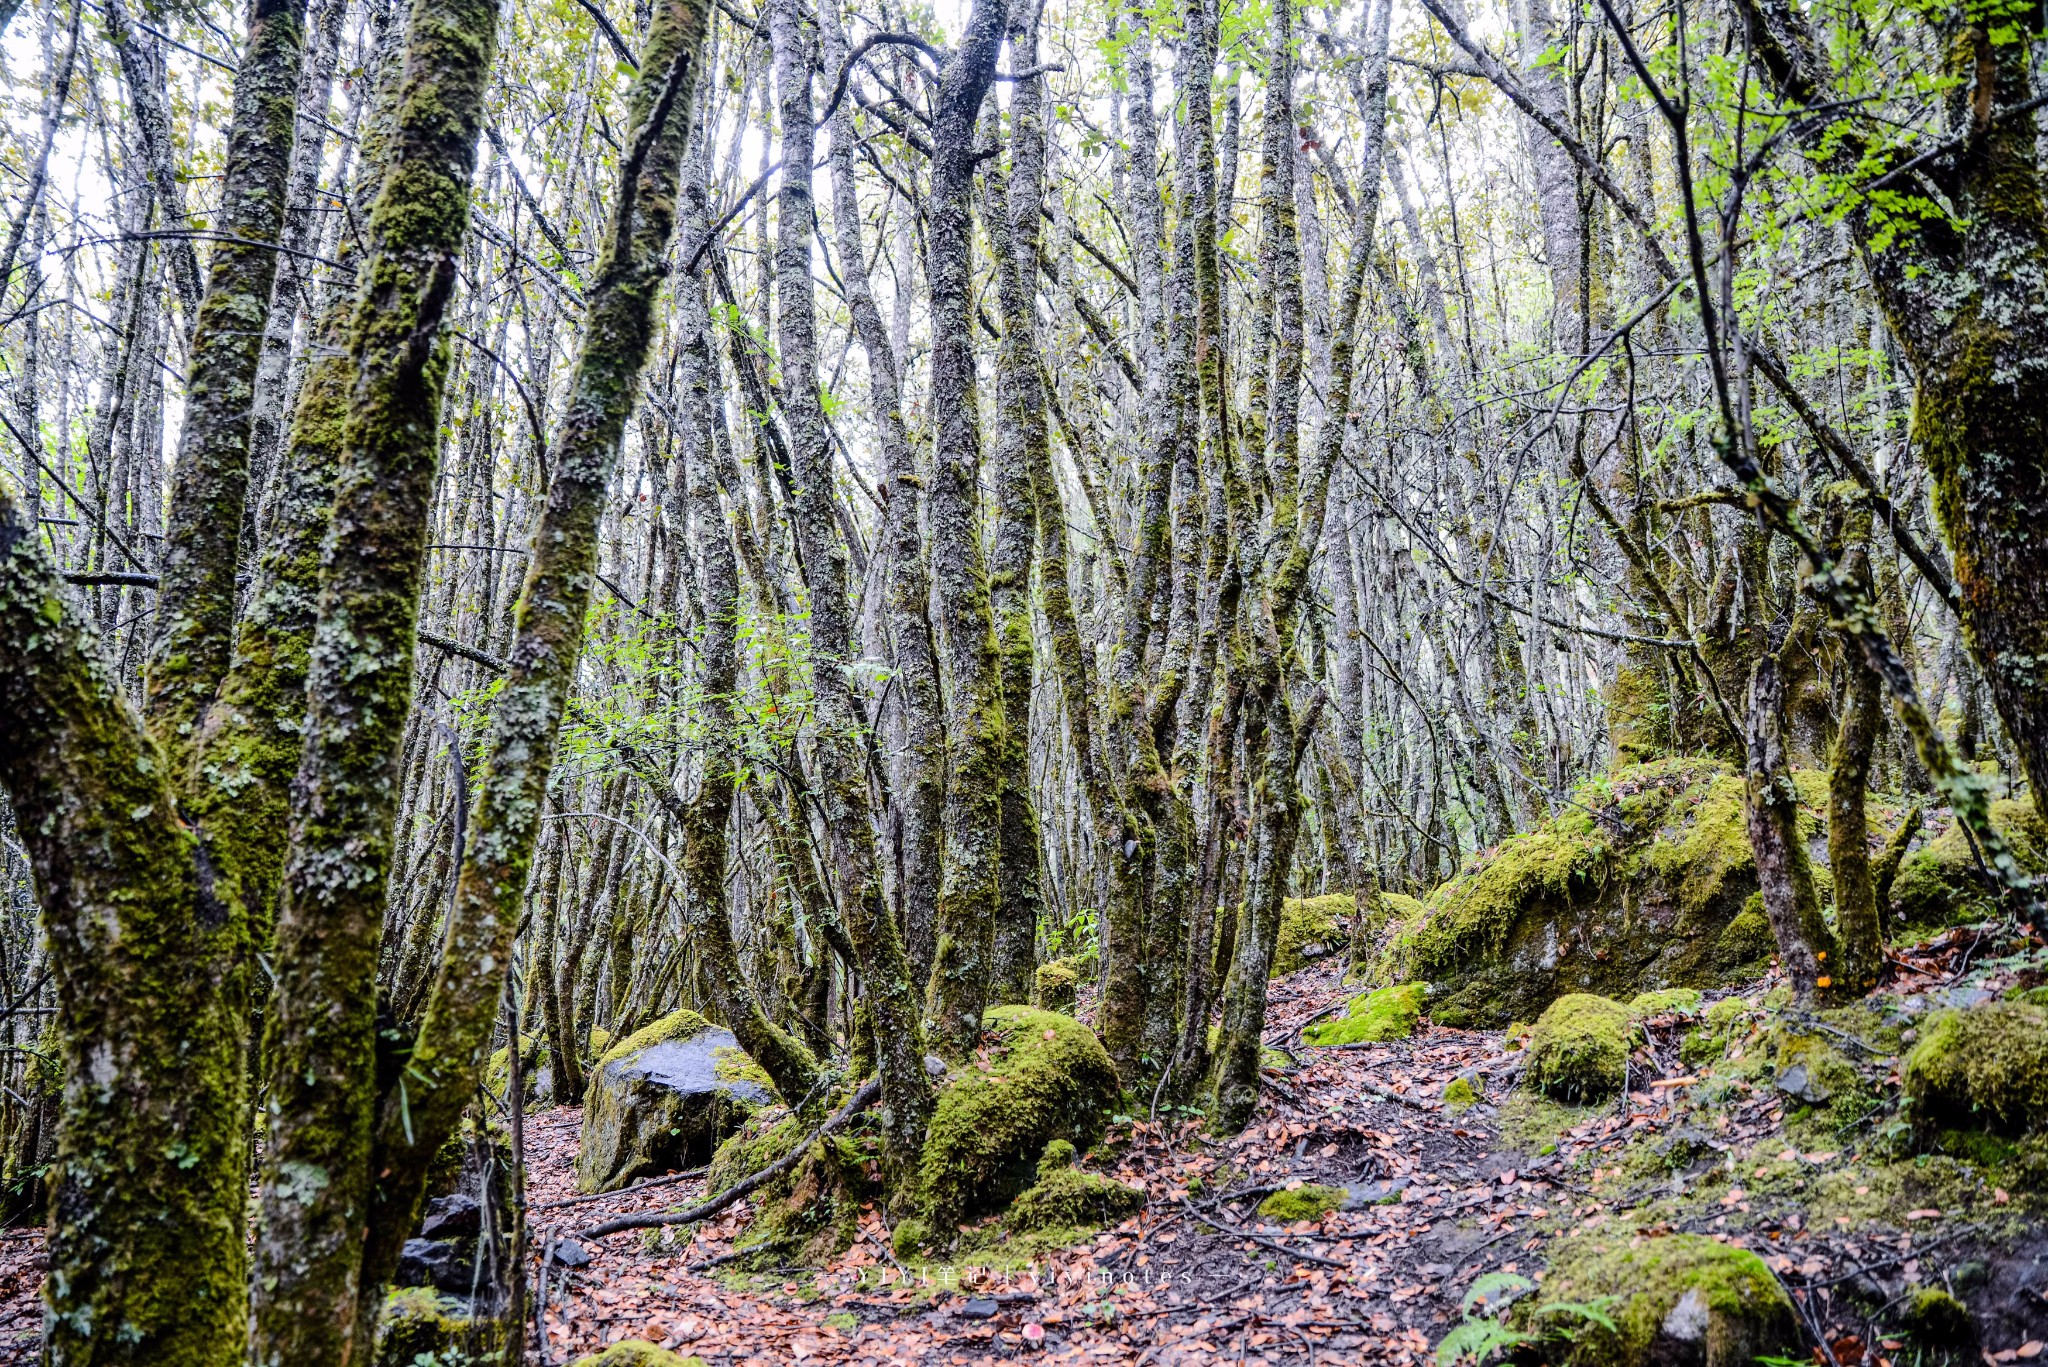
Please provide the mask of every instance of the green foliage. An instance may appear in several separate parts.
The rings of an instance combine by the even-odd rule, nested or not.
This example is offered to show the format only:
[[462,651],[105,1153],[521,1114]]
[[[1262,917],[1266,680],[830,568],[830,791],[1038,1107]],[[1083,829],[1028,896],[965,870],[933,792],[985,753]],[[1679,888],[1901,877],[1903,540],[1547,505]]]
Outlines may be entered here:
[[1633,1023],[1629,1009],[1619,1003],[1589,994],[1570,994],[1551,1004],[1535,1024],[1529,1048],[1528,1079],[1535,1088],[1560,1101],[1586,1101],[1612,1094],[1623,1085]]
[[1329,1046],[1363,1042],[1382,1042],[1409,1038],[1413,1034],[1427,997],[1427,986],[1418,982],[1381,988],[1354,998],[1341,1016],[1313,1025],[1303,1032],[1303,1039],[1312,1045]]

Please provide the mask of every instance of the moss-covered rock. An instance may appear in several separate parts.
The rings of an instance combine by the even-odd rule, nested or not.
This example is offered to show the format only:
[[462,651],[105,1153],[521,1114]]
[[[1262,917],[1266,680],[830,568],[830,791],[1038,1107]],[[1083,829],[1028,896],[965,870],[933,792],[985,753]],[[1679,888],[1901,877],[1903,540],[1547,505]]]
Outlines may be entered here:
[[1041,1232],[1049,1230],[1079,1230],[1116,1224],[1141,1210],[1148,1199],[1144,1189],[1127,1185],[1111,1178],[1066,1165],[1042,1166],[1038,1181],[1014,1200],[1004,1218],[1004,1223],[1016,1232]]
[[675,1170],[708,1160],[716,1146],[774,1097],[728,1031],[710,1026],[700,1014],[686,1010],[664,1017],[612,1046],[599,1058],[587,1090],[577,1170],[578,1187],[585,1192],[618,1189],[641,1177]]
[[423,1287],[395,1289],[388,1294],[378,1321],[375,1367],[420,1367],[423,1359],[434,1367],[469,1367],[495,1361],[503,1354],[506,1330],[501,1320],[473,1317],[467,1302]]
[[[1906,856],[1901,862],[1891,888],[1892,911],[1908,929],[1925,930],[1982,920],[1996,913],[1996,895],[1982,875],[1966,832],[1952,819],[1928,844]],[[2003,834],[2023,868],[2030,873],[2048,872],[2048,831],[2031,802],[2003,799],[1992,802],[1991,816],[1994,827]]]
[[1999,1002],[1935,1013],[1923,1024],[1921,1037],[1903,1062],[1901,1077],[1916,1128],[1924,1134],[1942,1129],[1984,1129],[2015,1136],[2048,1129],[2048,1009],[2015,1002]]
[[1107,1114],[1121,1093],[1115,1067],[1094,1032],[1068,1016],[1028,1007],[1006,1006],[992,1009],[985,1017],[986,1067],[979,1060],[949,1076],[940,1093],[921,1160],[921,1202],[928,1222],[943,1230],[970,1216],[998,1211],[1037,1180],[1037,1162],[1051,1140],[1065,1139],[1083,1151],[1100,1137]]
[[1935,1348],[1956,1349],[1968,1347],[1977,1337],[1967,1306],[1947,1291],[1936,1287],[1922,1287],[1906,1307],[1905,1320],[1916,1341]]
[[705,1367],[703,1359],[696,1356],[684,1358],[643,1340],[625,1339],[606,1347],[602,1352],[581,1357],[573,1362],[572,1367]]
[[1702,999],[1701,992],[1692,988],[1669,988],[1640,994],[1628,1003],[1631,1016],[1639,1020],[1666,1015],[1692,1015],[1698,1013]]
[[[548,1100],[552,1093],[551,1080],[545,1040],[536,1032],[520,1034],[520,1060],[526,1100],[529,1104]],[[510,1048],[508,1044],[492,1052],[487,1064],[486,1083],[494,1093],[503,1096],[509,1084],[510,1064]]]
[[[1796,1313],[1785,1290],[1757,1254],[1687,1233],[1656,1238],[1580,1237],[1559,1243],[1539,1296],[1525,1302],[1517,1314],[1525,1323],[1569,1340],[1559,1357],[1579,1367],[1679,1367],[1750,1367],[1758,1356],[1798,1349]],[[1612,1330],[1570,1308],[1594,1307],[1611,1323]]]
[[[1745,927],[1729,935],[1757,886],[1739,776],[1710,759],[1671,759],[1626,767],[1582,787],[1569,807],[1540,827],[1484,853],[1429,897],[1422,923],[1403,928],[1400,944],[1383,956],[1404,974],[1440,985],[1430,1013],[1439,1024],[1490,1028],[1532,1017],[1558,996],[1580,991],[1627,1000],[1645,991],[1669,987],[1706,988],[1754,971],[1768,950],[1768,923],[1761,943]],[[1802,825],[1811,834],[1824,807],[1824,776],[1800,773]]]
[[1351,895],[1332,894],[1306,899],[1286,899],[1283,903],[1271,973],[1271,977],[1280,977],[1345,949],[1350,943],[1350,926],[1356,914],[1356,901]]
[[1441,1097],[1447,1111],[1453,1114],[1459,1114],[1481,1103],[1484,1099],[1469,1077],[1460,1076],[1453,1079],[1444,1087]]
[[1715,949],[1716,960],[1725,971],[1738,972],[1746,966],[1760,965],[1776,952],[1775,934],[1763,906],[1761,892],[1753,894],[1746,902],[1743,909],[1723,929],[1717,939]]
[[1303,1032],[1303,1039],[1311,1045],[1330,1046],[1364,1042],[1382,1042],[1409,1038],[1414,1032],[1427,997],[1426,985],[1418,983],[1408,983],[1378,989],[1352,999],[1343,1014],[1312,1026]]
[[1287,1223],[1318,1220],[1342,1207],[1349,1198],[1347,1190],[1342,1187],[1305,1183],[1299,1186],[1273,1192],[1264,1199],[1258,1208],[1260,1215],[1270,1220]]
[[1077,1008],[1081,971],[1073,959],[1054,959],[1038,967],[1035,982],[1035,1003],[1040,1009],[1072,1015]]
[[1552,1002],[1535,1024],[1528,1052],[1527,1077],[1533,1087],[1554,1099],[1572,1102],[1592,1101],[1614,1093],[1624,1085],[1633,1022],[1629,1009],[1616,1001],[1589,994],[1571,994]]

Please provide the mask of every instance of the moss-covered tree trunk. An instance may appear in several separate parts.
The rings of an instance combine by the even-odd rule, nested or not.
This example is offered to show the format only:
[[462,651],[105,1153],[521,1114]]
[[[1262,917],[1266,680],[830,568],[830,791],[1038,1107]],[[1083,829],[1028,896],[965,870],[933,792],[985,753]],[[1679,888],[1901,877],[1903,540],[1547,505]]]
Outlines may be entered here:
[[599,517],[651,342],[689,131],[691,100],[707,23],[708,0],[675,0],[655,10],[630,103],[632,135],[586,308],[585,327],[563,418],[553,442],[551,475],[514,620],[507,670],[492,710],[480,788],[437,973],[401,1083],[380,1099],[371,1161],[372,1201],[360,1275],[358,1341],[365,1344],[402,1245],[414,1230],[430,1164],[473,1095],[504,989],[563,714],[575,677],[597,562]]
[[[919,1004],[900,936],[883,897],[861,736],[862,716],[851,691],[852,621],[847,589],[847,552],[833,505],[834,483],[817,384],[815,318],[810,262],[813,211],[809,175],[790,175],[782,180],[776,261],[784,412],[790,423],[792,473],[797,487],[792,519],[810,604],[814,705],[819,719],[817,795],[870,1011],[882,1092],[881,1119],[896,1191],[906,1197],[934,1102],[924,1062],[924,1034]],[[769,15],[782,120],[784,165],[808,168],[813,159],[811,78],[816,40],[801,0],[774,0]]]
[[930,409],[934,416],[934,482],[927,499],[932,571],[942,614],[950,677],[948,730],[951,752],[935,959],[928,1000],[934,1047],[950,1057],[965,1057],[978,1045],[987,997],[1001,861],[1001,806],[1005,725],[1002,684],[980,528],[981,443],[971,313],[971,200],[975,162],[974,133],[1003,35],[1007,9],[1002,0],[976,0],[961,39],[941,71],[932,131],[932,164],[926,240],[932,328]]
[[305,740],[293,797],[285,898],[275,950],[276,1002],[270,1037],[273,1071],[254,1291],[253,1357],[265,1366],[348,1362],[356,1337],[364,1246],[374,1192],[376,981],[399,783],[400,746],[411,704],[415,620],[439,446],[439,410],[447,363],[442,324],[468,222],[469,188],[498,19],[495,7],[476,0],[418,0],[411,11],[387,160],[366,226],[368,245],[348,340],[352,379],[328,533],[321,559],[318,617],[309,659]]
[[[1827,838],[1841,960],[1833,975],[1840,994],[1860,996],[1875,987],[1882,967],[1883,935],[1870,851],[1866,805],[1873,755],[1882,721],[1880,680],[1851,642],[1844,652],[1845,694],[1830,765]],[[1843,556],[1842,571],[1869,589],[1871,580],[1866,552],[1858,546]]]
[[[1949,130],[1961,140],[1953,156],[1907,168],[1907,149],[1872,150],[1888,138],[1865,132],[1854,114],[1800,123],[1802,146],[1823,170],[1857,180],[1883,174],[1894,180],[1885,196],[1858,196],[1846,216],[1888,325],[1910,361],[1918,386],[1912,433],[1933,477],[1933,501],[1952,548],[1966,638],[2020,756],[2037,808],[2048,813],[2048,618],[2039,608],[2039,585],[2048,579],[2048,315],[2039,306],[2048,285],[2048,222],[2034,118],[2011,116],[2034,96],[2032,45],[2043,32],[2040,7],[2006,0],[1983,8],[1937,7],[1929,16],[1949,80],[1944,96]],[[1823,106],[1834,94],[1826,48],[1805,11],[1788,0],[1741,0],[1754,62],[1781,97],[1794,105]],[[1947,204],[1951,211],[1909,221],[1881,207],[1899,194]]]
[[1770,649],[1753,667],[1748,694],[1746,785],[1748,833],[1756,861],[1759,886],[1786,977],[1803,1001],[1830,986],[1832,937],[1822,917],[1806,847],[1799,830],[1798,799],[1786,753],[1783,674],[1777,649]]
[[[1037,451],[1050,441],[1035,313],[1045,172],[1043,76],[1017,83],[1011,98],[1007,202],[997,203],[1003,178],[990,175],[989,234],[995,255],[1002,334],[997,350],[995,379],[997,419],[992,467],[997,503],[989,569],[991,604],[995,619],[1004,725],[1001,766],[1000,861],[988,995],[993,1003],[1028,1003],[1034,983],[1037,922],[1044,906],[1039,820],[1032,792],[1029,752],[1033,638],[1030,580],[1038,536],[1038,514],[1032,486]],[[1036,66],[1040,5],[1034,0],[1014,0],[1008,22],[1010,61],[1019,69]]]

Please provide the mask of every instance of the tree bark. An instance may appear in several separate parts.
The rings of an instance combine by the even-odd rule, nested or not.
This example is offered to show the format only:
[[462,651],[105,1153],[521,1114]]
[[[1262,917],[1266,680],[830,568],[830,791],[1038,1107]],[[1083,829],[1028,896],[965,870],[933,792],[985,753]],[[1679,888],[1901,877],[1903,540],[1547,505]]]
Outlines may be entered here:
[[[1882,721],[1880,680],[1850,641],[1844,653],[1847,693],[1836,734],[1829,779],[1828,846],[1841,958],[1834,974],[1836,991],[1845,996],[1863,996],[1876,986],[1883,961],[1883,936],[1870,853],[1866,807],[1872,757]],[[1857,546],[1844,555],[1841,571],[1869,587],[1871,580],[1866,552]]]
[[1806,847],[1799,832],[1797,795],[1786,758],[1783,675],[1775,642],[1752,669],[1748,703],[1746,780],[1748,832],[1755,857],[1766,914],[1772,926],[1782,968],[1799,998],[1805,1002],[1830,985],[1828,962],[1834,941],[1822,917]]

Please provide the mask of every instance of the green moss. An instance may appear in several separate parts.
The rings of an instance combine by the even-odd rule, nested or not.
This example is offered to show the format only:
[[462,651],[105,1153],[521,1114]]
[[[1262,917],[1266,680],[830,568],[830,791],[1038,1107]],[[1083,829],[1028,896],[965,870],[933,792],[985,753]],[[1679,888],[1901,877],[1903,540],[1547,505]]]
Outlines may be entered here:
[[1702,994],[1695,988],[1669,988],[1639,994],[1628,1005],[1629,1012],[1636,1019],[1675,1014],[1688,1015],[1698,1012]]
[[1035,1003],[1040,1009],[1072,1014],[1077,1006],[1081,974],[1074,960],[1064,958],[1052,960],[1038,967],[1036,971]]
[[1741,912],[1725,926],[1716,941],[1715,956],[1722,969],[1733,972],[1755,967],[1775,953],[1776,945],[1774,932],[1762,905],[1761,893],[1752,895]]
[[[1640,1367],[1659,1359],[1659,1341],[1696,1352],[1703,1346],[1705,1367],[1748,1367],[1758,1355],[1797,1349],[1797,1318],[1786,1292],[1757,1254],[1696,1235],[1676,1234],[1659,1238],[1579,1237],[1558,1244],[1538,1298],[1517,1316],[1529,1325],[1570,1334],[1561,1358],[1579,1367]],[[1613,1325],[1612,1329],[1570,1311],[1571,1306],[1596,1306]]]
[[1306,899],[1287,899],[1283,902],[1277,940],[1270,975],[1277,978],[1326,957],[1349,944],[1350,936],[1349,925],[1357,913],[1354,897],[1342,893]]
[[[529,1100],[535,1095],[537,1069],[544,1063],[544,1040],[536,1033],[521,1033],[520,1038],[520,1053],[522,1074]],[[491,1055],[487,1065],[486,1082],[493,1092],[502,1096],[509,1084],[510,1051],[508,1045],[497,1048]]]
[[[841,1134],[813,1144],[792,1170],[753,1192],[754,1219],[735,1244],[742,1266],[754,1268],[825,1261],[846,1249],[857,1234],[861,1207],[877,1193],[879,1141],[868,1136]],[[706,1195],[716,1195],[787,1156],[813,1127],[809,1122],[777,1106],[755,1115],[717,1149],[707,1174]]]
[[1342,1207],[1349,1194],[1344,1188],[1310,1183],[1275,1192],[1266,1197],[1257,1209],[1267,1219],[1285,1223],[1318,1220]]
[[2016,1136],[2048,1127],[2048,1009],[2014,1002],[1989,1002],[1966,1010],[1939,1012],[1927,1019],[1920,1039],[1906,1058],[1900,1073],[1915,1124],[1922,1132],[1951,1127],[1982,1128]]
[[1632,1021],[1628,1008],[1608,999],[1588,994],[1571,994],[1555,1001],[1536,1022],[1529,1049],[1528,1077],[1532,1086],[1557,1100],[1586,1101],[1612,1094],[1624,1084]]
[[690,1039],[711,1027],[709,1021],[696,1011],[681,1009],[649,1024],[612,1046],[597,1058],[597,1067],[603,1066],[660,1043]]
[[571,1367],[705,1367],[703,1359],[694,1355],[686,1359],[643,1340],[624,1339],[605,1348],[602,1352],[577,1359]]
[[1442,1098],[1447,1110],[1454,1114],[1461,1113],[1480,1103],[1483,1098],[1467,1077],[1459,1076],[1448,1083],[1443,1090]]
[[461,1300],[441,1295],[430,1288],[400,1288],[388,1293],[378,1322],[375,1367],[469,1367],[496,1360],[503,1343],[503,1326],[494,1321],[474,1321]]
[[723,1080],[751,1082],[773,1092],[774,1088],[772,1078],[741,1049],[733,1046],[721,1046],[713,1050],[715,1076]]
[[1074,1166],[1078,1160],[1078,1153],[1071,1141],[1061,1138],[1048,1142],[1039,1160],[1037,1170],[1041,1182],[1051,1173]]
[[1531,906],[1545,901],[1566,904],[1593,893],[1609,871],[1609,845],[1576,810],[1537,832],[1509,838],[1492,856],[1435,891],[1430,898],[1428,919],[1411,937],[1412,958],[1419,973],[1435,976],[1474,956],[1496,955],[1502,950],[1517,919]]
[[1056,1166],[1047,1171],[1042,1169],[1039,1181],[1016,1198],[1005,1215],[1004,1224],[1018,1232],[1040,1232],[1058,1229],[1071,1230],[1112,1225],[1138,1212],[1148,1198],[1143,1188],[1129,1186],[1102,1175],[1085,1172],[1070,1166]]
[[935,1228],[947,1228],[970,1215],[997,1210],[1035,1181],[1037,1161],[1050,1140],[1065,1139],[1084,1150],[1100,1136],[1107,1113],[1121,1092],[1115,1068],[1096,1034],[1070,1017],[1020,1005],[991,1009],[983,1019],[988,1042],[986,1071],[973,1063],[950,1079],[940,1092],[920,1164],[921,1200],[925,1215]]
[[1934,1287],[1924,1287],[1916,1293],[1906,1310],[1906,1321],[1915,1339],[1922,1343],[1939,1348],[1965,1348],[1975,1341],[1976,1335],[1967,1307],[1947,1290]]
[[[1980,873],[1974,852],[1961,824],[1952,820],[1931,842],[1903,858],[1891,888],[1892,909],[1907,928],[1928,929],[1977,921],[1996,914],[1996,897]],[[2025,871],[2037,873],[2048,869],[2048,831],[2031,802],[2003,799],[1991,803],[1991,823],[2005,838]]]
[[2012,988],[2006,995],[2006,1000],[2039,1007],[2048,1007],[2048,984],[2029,988]]
[[931,1243],[930,1230],[924,1221],[913,1216],[899,1222],[891,1232],[891,1248],[901,1259],[910,1257]]
[[1303,1032],[1303,1039],[1311,1045],[1325,1046],[1406,1039],[1413,1034],[1427,996],[1427,987],[1420,983],[1407,983],[1383,988],[1354,998],[1341,1016],[1313,1025]]

